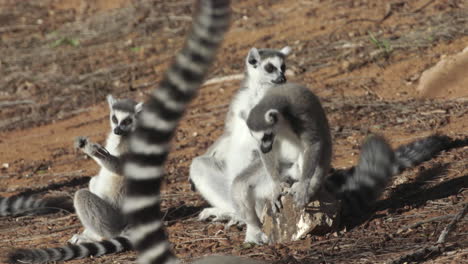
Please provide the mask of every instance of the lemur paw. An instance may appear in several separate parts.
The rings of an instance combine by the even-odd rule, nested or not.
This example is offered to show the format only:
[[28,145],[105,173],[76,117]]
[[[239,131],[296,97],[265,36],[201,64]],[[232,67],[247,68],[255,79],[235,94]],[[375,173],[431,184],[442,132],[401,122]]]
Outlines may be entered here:
[[79,244],[84,243],[93,242],[93,241],[85,236],[86,235],[80,234],[74,234],[68,241],[69,244]]
[[200,213],[198,217],[199,221],[204,221],[210,218],[211,217],[215,217],[210,221],[217,222],[232,220],[237,220],[234,216],[233,214],[217,208],[204,208]]
[[277,184],[273,191],[271,203],[271,208],[273,213],[277,213],[282,209],[281,196],[285,194],[282,192],[282,188],[280,184]]
[[102,159],[109,155],[108,151],[103,147],[100,145],[96,143],[91,142],[87,137],[83,137],[81,136],[76,138],[74,144],[76,149],[80,149],[85,153],[90,156],[93,157],[101,158]]
[[264,232],[259,229],[249,230],[249,228],[247,228],[246,235],[244,242],[245,243],[252,243],[261,245],[264,244],[268,244],[270,243],[270,239],[268,237]]
[[298,182],[293,184],[290,190],[290,192],[293,196],[296,205],[299,209],[303,209],[308,204],[309,198],[308,190],[307,185],[306,185],[302,183]]
[[87,137],[81,136],[79,136],[75,138],[74,144],[74,148],[77,149],[82,149],[87,145],[89,141]]
[[228,221],[229,222],[225,224],[224,229],[226,230],[230,228],[232,226],[236,226],[240,227],[246,225],[246,224],[243,220],[239,219],[232,219]]

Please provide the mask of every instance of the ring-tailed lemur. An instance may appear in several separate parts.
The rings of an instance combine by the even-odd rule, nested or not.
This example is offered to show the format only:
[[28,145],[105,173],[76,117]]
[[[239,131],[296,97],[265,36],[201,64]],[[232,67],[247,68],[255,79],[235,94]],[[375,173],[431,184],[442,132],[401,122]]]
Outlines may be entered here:
[[260,230],[261,224],[259,217],[267,202],[272,202],[272,208],[278,207],[278,197],[281,193],[280,184],[291,178],[294,182],[291,191],[299,208],[305,206],[316,192],[326,189],[343,202],[343,214],[363,215],[367,210],[379,198],[391,177],[404,169],[420,163],[434,156],[440,151],[450,148],[451,144],[448,137],[436,135],[401,146],[394,152],[383,137],[375,136],[371,137],[363,144],[357,167],[340,174],[333,173],[328,177],[331,154],[331,141],[327,119],[318,99],[307,88],[294,84],[285,84],[268,91],[264,98],[252,109],[247,120],[247,124],[253,136],[258,142],[257,157],[234,179],[232,194],[239,217],[255,230]]
[[9,263],[41,263],[53,261],[77,259],[92,256],[99,256],[131,249],[130,241],[125,236],[127,221],[121,210],[125,191],[124,186],[124,178],[122,174],[122,157],[128,150],[128,140],[130,132],[134,130],[137,116],[142,108],[142,104],[129,99],[116,100],[110,94],[107,98],[110,110],[111,131],[108,135],[105,148],[98,144],[90,142],[86,137],[78,137],[75,142],[75,147],[80,149],[96,161],[101,167],[99,173],[90,180],[89,189],[82,189],[75,192],[74,203],[75,210],[84,228],[83,233],[74,235],[69,241],[72,245],[64,246],[59,248],[37,249],[19,249],[9,254]]
[[[174,134],[178,123],[182,117],[190,101],[195,95],[215,55],[216,50],[223,38],[223,33],[228,29],[230,9],[228,0],[199,0],[198,14],[193,20],[193,28],[183,49],[176,57],[175,61],[170,67],[158,89],[154,90],[150,98],[143,108],[138,122],[136,131],[132,134],[130,142],[130,151],[125,161],[124,173],[127,178],[127,194],[124,205],[124,210],[127,214],[131,224],[130,234],[136,249],[140,252],[139,263],[167,264],[179,262],[170,250],[170,246],[163,229],[162,216],[160,209],[160,188],[165,173],[164,164],[168,156],[170,141]],[[231,256],[209,257],[195,262],[199,264],[256,264],[260,262]]]
[[[323,182],[329,171],[331,162],[332,152],[331,136],[328,121],[319,99],[309,89],[300,85],[289,83],[271,89],[265,96],[251,111],[247,120],[247,125],[252,135],[259,144],[262,160],[269,174],[273,177],[273,181],[280,182],[280,163],[293,163],[292,167],[288,173],[295,182],[290,189],[298,208],[303,208],[321,187]],[[275,193],[274,198],[278,198],[279,193]]]
[[225,130],[222,136],[202,155],[193,159],[190,169],[190,181],[213,208],[203,209],[199,216],[200,221],[215,215],[215,220],[229,219],[234,221],[239,220],[236,216],[233,202],[226,198],[226,193],[231,193],[231,186],[233,178],[254,158],[249,154],[238,154],[242,153],[250,153],[254,148],[254,142],[245,123],[248,113],[263,97],[266,92],[278,84],[286,82],[285,72],[286,68],[285,63],[286,56],[291,52],[291,48],[287,46],[279,50],[252,48],[246,57],[244,79],[241,87],[231,102],[225,123]]
[[[330,168],[332,149],[331,136],[327,118],[319,100],[311,91],[302,86],[290,83],[277,86],[267,92],[263,98],[250,112],[246,122],[252,136],[257,142],[258,148],[254,152],[258,157],[254,158],[250,165],[235,178],[232,187],[232,199],[241,218],[247,224],[246,239],[250,238],[250,242],[261,243],[267,242],[261,229],[259,214],[268,201],[272,203],[272,210],[279,206],[279,200],[281,193],[281,184],[284,180],[282,174],[286,174],[296,181],[290,189],[299,208],[305,207],[309,200],[320,188]],[[291,168],[282,172],[281,164],[294,164]]]
[[8,216],[31,215],[37,215],[51,213],[60,210],[66,210],[68,211],[73,209],[71,203],[67,197],[46,197],[42,198],[38,196],[40,195],[30,194],[26,195],[22,194],[12,196],[8,197],[0,197],[0,216]]

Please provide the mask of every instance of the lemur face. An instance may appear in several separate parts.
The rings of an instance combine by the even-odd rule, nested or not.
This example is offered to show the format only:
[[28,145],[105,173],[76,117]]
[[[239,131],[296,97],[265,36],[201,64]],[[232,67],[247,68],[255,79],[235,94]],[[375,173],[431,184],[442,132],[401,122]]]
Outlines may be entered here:
[[280,117],[280,113],[275,109],[270,109],[264,114],[262,122],[262,129],[257,131],[250,129],[250,132],[253,138],[258,142],[260,149],[263,153],[267,153],[271,151],[273,147],[277,132],[277,127]]
[[247,70],[249,77],[255,79],[258,83],[265,84],[281,84],[286,82],[285,71],[286,71],[285,58],[290,52],[291,49],[288,46],[278,51],[276,50],[257,50],[256,48],[252,48],[247,56],[246,65]]
[[251,131],[251,134],[254,139],[258,142],[260,150],[263,152],[261,153],[267,153],[271,151],[272,150],[275,138],[275,134],[271,129],[264,131]]
[[132,101],[126,100],[117,100],[115,99],[110,95],[107,97],[110,109],[110,120],[112,130],[115,135],[122,136],[126,136],[135,129],[136,125],[135,126],[137,114],[141,111],[142,107],[142,103],[137,103]]

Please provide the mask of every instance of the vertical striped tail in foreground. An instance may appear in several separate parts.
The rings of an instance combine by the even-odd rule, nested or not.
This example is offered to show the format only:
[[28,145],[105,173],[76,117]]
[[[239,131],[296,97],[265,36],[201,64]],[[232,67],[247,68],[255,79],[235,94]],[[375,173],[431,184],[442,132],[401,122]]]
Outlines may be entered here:
[[16,195],[9,197],[0,197],[0,216],[6,216],[29,215],[37,215],[51,213],[55,212],[59,210],[74,211],[73,206],[69,198],[64,196],[58,197],[51,197],[41,198],[36,195]]
[[9,263],[44,263],[54,261],[63,261],[76,259],[80,259],[92,256],[96,257],[99,256],[126,251],[132,249],[130,241],[125,237],[117,237],[112,239],[99,242],[95,242],[85,243],[54,248],[32,249],[17,249],[9,253],[7,261]]
[[125,156],[124,173],[126,177],[127,193],[123,208],[129,219],[131,228],[129,233],[136,250],[140,251],[139,263],[155,263],[159,264],[178,263],[177,259],[170,250],[170,246],[163,229],[160,207],[160,187],[162,179],[165,174],[164,165],[168,155],[170,141],[174,134],[177,125],[186,109],[188,104],[195,95],[204,78],[215,56],[216,51],[222,40],[225,32],[228,28],[230,15],[229,0],[199,0],[197,13],[193,21],[191,32],[182,51],[176,55],[175,60],[165,75],[163,80],[145,104],[137,122],[137,129],[131,134],[130,145],[130,152]]

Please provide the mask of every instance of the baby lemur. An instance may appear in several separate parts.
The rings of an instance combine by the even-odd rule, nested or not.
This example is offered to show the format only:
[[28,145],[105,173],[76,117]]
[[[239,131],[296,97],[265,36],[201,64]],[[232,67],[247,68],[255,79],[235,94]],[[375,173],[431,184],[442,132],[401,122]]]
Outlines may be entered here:
[[276,85],[286,82],[285,72],[286,68],[285,63],[286,56],[291,52],[291,47],[285,47],[279,50],[251,48],[245,59],[245,73],[242,85],[231,102],[225,123],[225,130],[222,136],[202,155],[194,159],[190,167],[190,180],[212,207],[203,210],[198,217],[202,220],[214,216],[216,220],[228,219],[233,220],[237,219],[234,204],[226,195],[230,193],[233,179],[242,169],[250,163],[253,157],[251,153],[255,145],[247,127],[245,121],[249,112],[263,97],[266,92]]
[[122,157],[128,150],[128,140],[130,132],[134,130],[137,116],[142,108],[142,104],[129,99],[118,100],[110,95],[106,98],[110,109],[111,131],[106,139],[106,148],[92,142],[85,137],[78,137],[75,142],[75,147],[79,149],[95,160],[101,167],[99,173],[90,180],[89,189],[82,189],[75,192],[74,203],[75,210],[84,228],[82,234],[75,234],[69,241],[73,245],[50,249],[20,249],[10,254],[10,263],[41,263],[51,261],[77,259],[93,255],[97,256],[131,249],[131,244],[125,236],[127,221],[121,210],[125,192],[122,165]]

